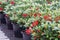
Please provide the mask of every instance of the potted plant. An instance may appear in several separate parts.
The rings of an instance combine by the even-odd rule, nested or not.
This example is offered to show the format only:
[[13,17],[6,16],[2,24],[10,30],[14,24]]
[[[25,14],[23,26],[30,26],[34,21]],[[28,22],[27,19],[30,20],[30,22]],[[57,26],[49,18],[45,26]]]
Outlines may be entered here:
[[[59,23],[58,23],[58,20],[60,20],[60,17],[57,17],[57,16],[60,16],[60,12],[59,11],[60,11],[60,7],[59,7],[60,5],[59,5],[59,2],[60,2],[59,0],[54,1],[54,0],[51,0],[51,1],[50,0],[29,0],[30,1],[22,0],[23,1],[19,0],[18,2],[17,0],[14,1],[13,2],[11,2],[12,5],[9,4],[9,5],[7,5],[6,9],[7,8],[6,10],[7,10],[7,13],[9,13],[10,12],[10,14],[13,14],[10,16],[10,20],[13,20],[15,22],[13,24],[14,25],[14,30],[15,30],[15,27],[18,27],[16,25],[16,23],[19,24],[19,29],[17,29],[16,31],[14,31],[14,33],[15,35],[19,35],[21,33],[22,30],[23,40],[29,40],[30,39],[30,40],[45,40],[46,39],[46,40],[59,40],[60,39],[60,30],[59,30],[59,27],[57,26]],[[31,29],[27,29],[25,27],[31,27]],[[32,37],[31,36],[30,34],[32,34]],[[29,38],[26,38],[26,37],[29,37]],[[15,20],[17,20],[15,21]],[[16,2],[15,1],[16,1]],[[8,9],[9,8],[9,9]],[[58,14],[57,13],[58,13]],[[24,30],[24,31],[23,30]],[[26,38],[26,39],[25,38]],[[32,38],[32,39],[31,39]]]
[[15,37],[22,38],[22,34],[20,32],[20,28],[18,23],[17,25],[17,23],[14,19],[12,22],[14,34]]
[[[59,32],[58,31],[60,31],[58,27],[55,26],[56,24],[53,23],[53,24],[51,24],[46,22],[45,24],[41,25],[41,26],[38,26],[33,28],[33,31],[32,34],[33,36],[32,36],[32,40],[56,40],[56,39],[59,40],[60,38],[59,38]],[[51,25],[51,26],[48,25]],[[46,23],[47,23],[47,24]],[[52,25],[53,25],[53,26]],[[51,27],[52,26],[52,27]]]
[[[15,2],[13,1],[8,0],[8,3],[7,4],[4,9],[6,9],[3,11],[7,12],[5,14],[6,23],[7,27],[9,30],[13,30],[13,26],[11,21],[10,18],[12,16],[11,9],[12,11],[11,7],[14,6]],[[9,9],[6,8],[10,7],[9,8]],[[10,6],[9,7],[9,5],[10,5]],[[6,0],[6,1],[7,1],[7,0]]]
[[7,4],[7,1],[6,4],[4,0],[4,2],[1,0],[0,3],[0,19],[3,24],[6,24],[5,15],[4,9]]

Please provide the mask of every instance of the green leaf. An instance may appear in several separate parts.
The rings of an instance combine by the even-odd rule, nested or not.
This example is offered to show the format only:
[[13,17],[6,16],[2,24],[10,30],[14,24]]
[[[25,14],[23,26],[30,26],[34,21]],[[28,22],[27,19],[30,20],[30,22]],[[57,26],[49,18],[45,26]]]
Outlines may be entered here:
[[55,38],[55,40],[58,40],[58,38]]

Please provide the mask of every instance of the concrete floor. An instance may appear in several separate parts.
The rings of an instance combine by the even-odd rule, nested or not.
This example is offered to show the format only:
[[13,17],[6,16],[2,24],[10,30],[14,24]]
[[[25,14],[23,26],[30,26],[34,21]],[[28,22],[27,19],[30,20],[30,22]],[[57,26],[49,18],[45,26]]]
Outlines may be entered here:
[[8,30],[6,25],[2,24],[1,26],[0,24],[0,40],[22,40],[22,38],[18,38],[14,37],[13,31],[12,30]]

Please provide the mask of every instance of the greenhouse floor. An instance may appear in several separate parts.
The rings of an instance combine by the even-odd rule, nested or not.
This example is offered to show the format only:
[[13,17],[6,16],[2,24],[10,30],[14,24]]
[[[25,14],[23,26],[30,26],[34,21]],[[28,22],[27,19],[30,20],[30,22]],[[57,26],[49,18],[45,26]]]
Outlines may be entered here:
[[12,30],[8,30],[6,25],[2,24],[1,26],[0,24],[0,40],[22,40],[22,38],[18,38],[14,37],[13,31]]

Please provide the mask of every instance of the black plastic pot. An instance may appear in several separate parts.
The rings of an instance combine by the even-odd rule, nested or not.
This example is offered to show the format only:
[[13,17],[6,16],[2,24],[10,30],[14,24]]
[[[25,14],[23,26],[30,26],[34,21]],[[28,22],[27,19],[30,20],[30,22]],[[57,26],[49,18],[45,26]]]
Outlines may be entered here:
[[32,34],[28,35],[24,32],[23,31],[21,32],[23,36],[23,40],[31,40],[31,35]]
[[6,24],[5,15],[3,11],[1,11],[0,14],[0,22],[4,24]]
[[10,30],[13,30],[13,26],[10,19],[8,18],[10,17],[5,17],[6,21],[7,28]]
[[18,29],[19,30],[14,31],[14,36],[18,38],[22,38],[22,35],[20,30]]
[[7,22],[7,27],[9,30],[13,30],[13,27],[11,23],[12,22],[8,23]]
[[22,36],[19,25],[16,23],[12,23],[13,25],[14,36],[18,38],[22,38]]
[[22,38],[22,36],[21,31],[25,29],[24,26],[19,27],[21,26],[19,25],[15,22],[12,23],[13,25],[14,36],[18,38]]
[[15,31],[19,29],[20,28],[18,24],[16,23],[12,23],[13,27],[13,31]]
[[9,17],[5,17],[6,23],[6,24],[10,23],[10,21]]

